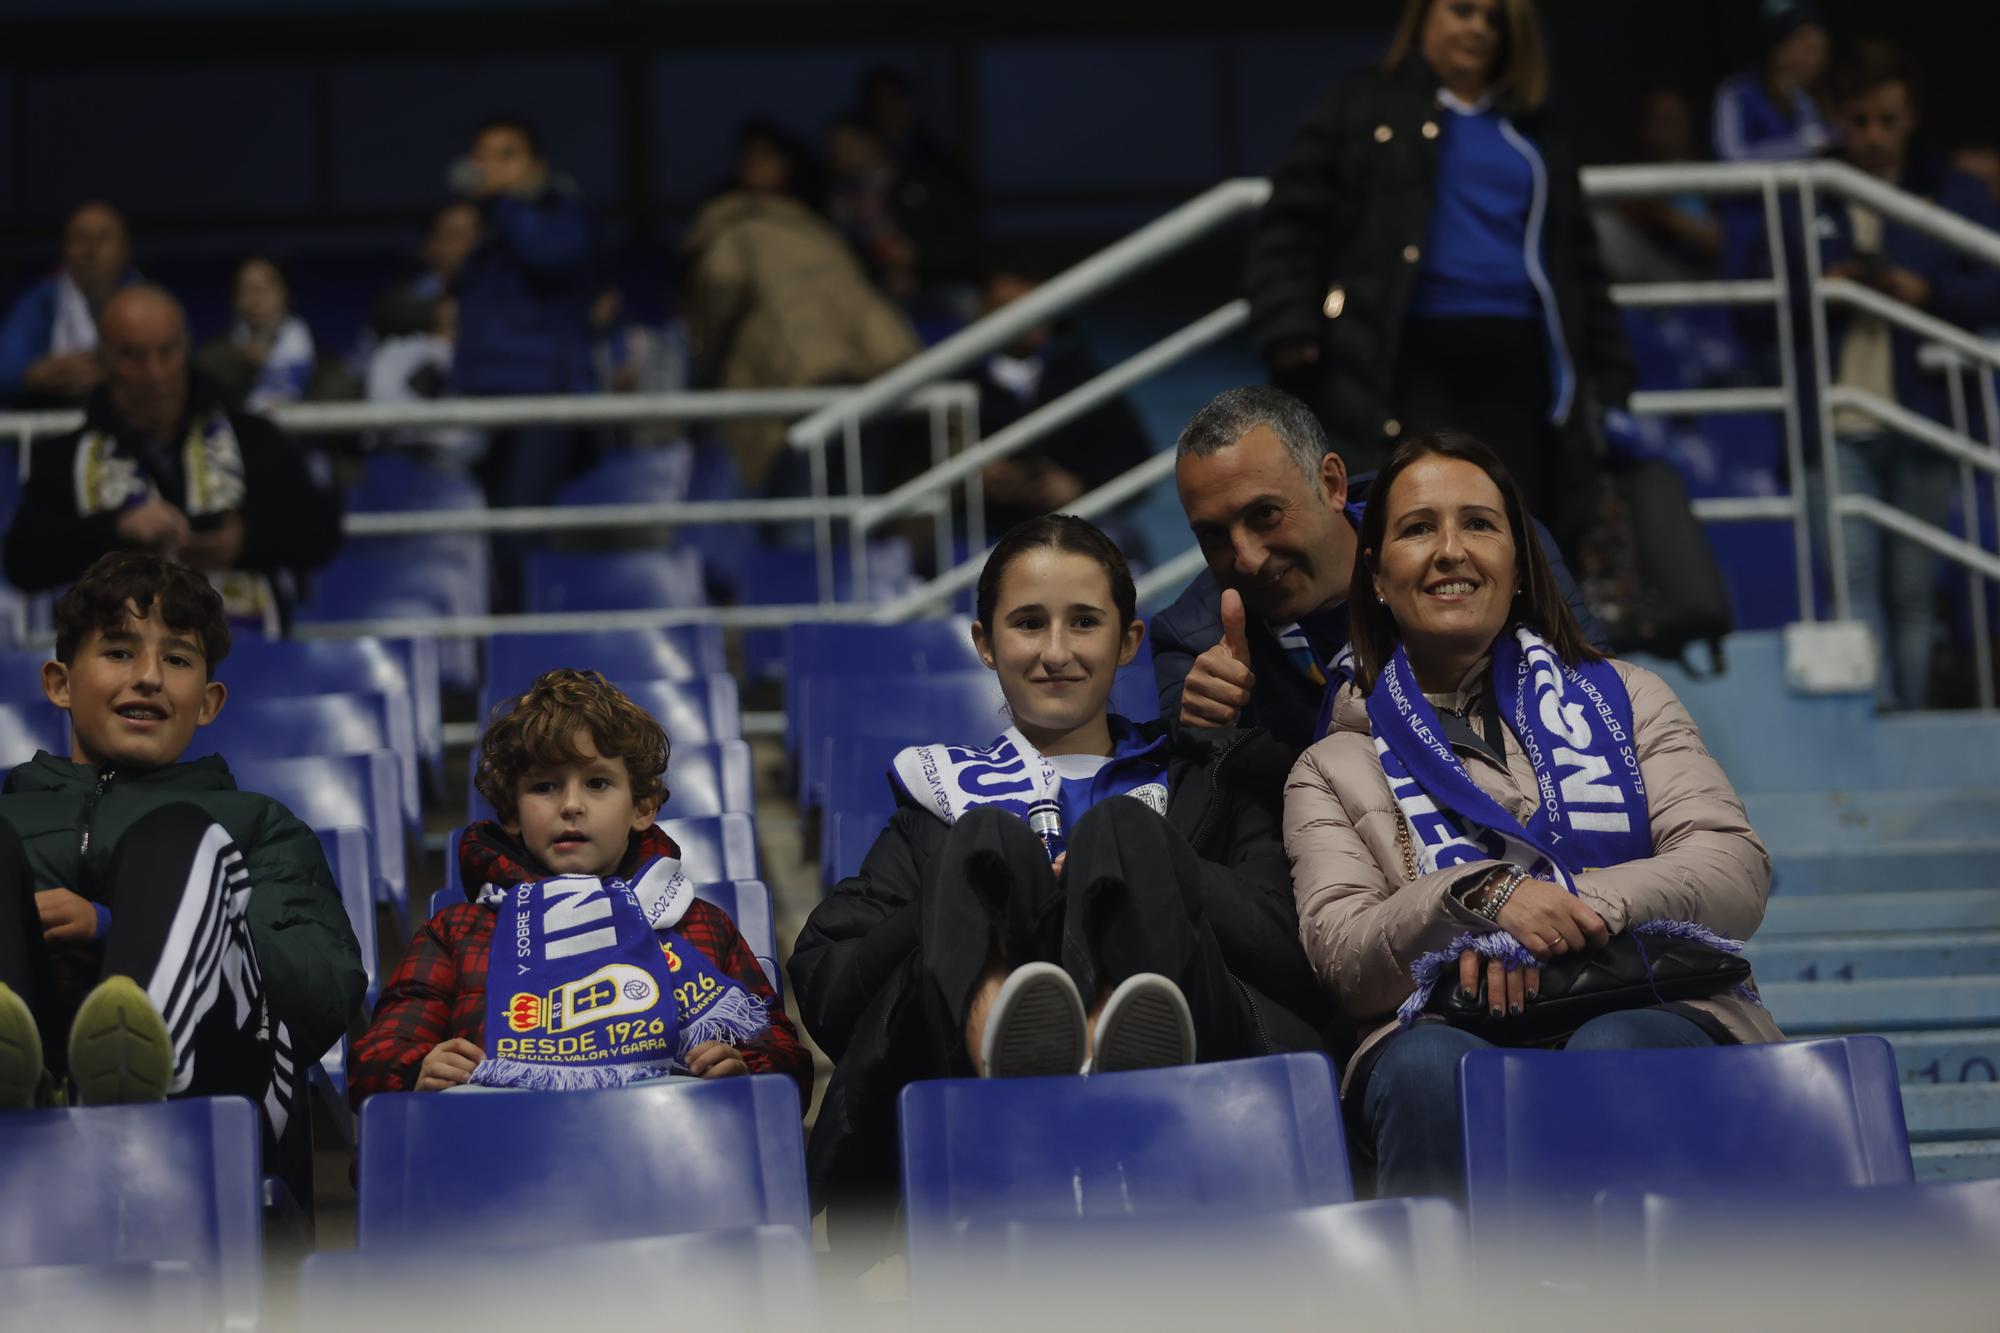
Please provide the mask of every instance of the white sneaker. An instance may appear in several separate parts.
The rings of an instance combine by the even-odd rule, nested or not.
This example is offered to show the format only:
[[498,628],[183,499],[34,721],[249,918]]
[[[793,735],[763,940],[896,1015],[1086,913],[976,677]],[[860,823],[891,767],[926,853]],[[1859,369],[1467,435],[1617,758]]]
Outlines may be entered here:
[[986,1078],[1002,1078],[1076,1074],[1083,1060],[1086,1043],[1085,1011],[1074,983],[1063,969],[1050,963],[1033,962],[1016,969],[1006,977],[992,1005],[980,1046]]
[[1160,974],[1142,973],[1129,977],[1110,994],[1099,1016],[1090,1073],[1101,1073],[1192,1064],[1196,1056],[1195,1036],[1189,1004],[1176,984]]

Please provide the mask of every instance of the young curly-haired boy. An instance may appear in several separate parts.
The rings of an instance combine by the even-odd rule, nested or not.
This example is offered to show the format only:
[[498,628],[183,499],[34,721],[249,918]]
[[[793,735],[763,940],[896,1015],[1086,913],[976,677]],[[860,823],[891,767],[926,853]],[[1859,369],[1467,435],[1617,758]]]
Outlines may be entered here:
[[482,741],[475,782],[500,819],[470,826],[462,839],[459,862],[469,901],[445,908],[420,928],[386,988],[369,1030],[354,1047],[350,1093],[356,1106],[373,1093],[463,1087],[581,1088],[615,1086],[674,1073],[706,1078],[770,1072],[791,1076],[809,1097],[812,1061],[751,950],[724,911],[698,898],[679,868],[679,849],[653,822],[665,794],[668,739],[654,718],[597,673],[559,669],[540,676],[525,694],[498,707]]

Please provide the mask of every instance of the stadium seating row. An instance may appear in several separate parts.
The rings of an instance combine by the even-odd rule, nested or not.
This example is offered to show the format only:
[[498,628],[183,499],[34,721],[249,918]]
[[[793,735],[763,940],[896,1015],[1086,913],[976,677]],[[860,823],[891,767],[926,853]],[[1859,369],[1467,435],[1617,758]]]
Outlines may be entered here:
[[[1262,1226],[1337,1261],[1342,1244],[1398,1255],[1399,1271],[1423,1258],[1500,1245],[1544,1213],[1594,1219],[1598,1238],[1636,1258],[1671,1253],[1724,1208],[1808,1203],[1824,1215],[1890,1219],[1983,1246],[2000,1241],[2000,1181],[1916,1186],[1887,1043],[1862,1036],[1753,1047],[1577,1054],[1491,1050],[1468,1055],[1460,1065],[1469,1205],[1466,1222],[1437,1201],[1355,1205],[1332,1066],[1323,1056],[1299,1054],[1078,1079],[950,1080],[912,1084],[900,1098],[904,1203],[914,1297],[965,1268],[1026,1263],[1094,1236]],[[375,1098],[362,1111],[357,1252],[311,1259],[306,1286],[326,1289],[439,1252],[525,1255],[553,1239],[568,1246],[710,1232],[686,1254],[758,1254],[799,1274],[808,1210],[796,1089],[786,1078],[763,1076],[602,1092]],[[58,1266],[111,1266],[148,1294],[193,1280],[197,1298],[235,1328],[255,1317],[259,1263],[256,1114],[247,1102],[229,1098],[0,1116],[0,1270],[0,1292],[66,1291]]]

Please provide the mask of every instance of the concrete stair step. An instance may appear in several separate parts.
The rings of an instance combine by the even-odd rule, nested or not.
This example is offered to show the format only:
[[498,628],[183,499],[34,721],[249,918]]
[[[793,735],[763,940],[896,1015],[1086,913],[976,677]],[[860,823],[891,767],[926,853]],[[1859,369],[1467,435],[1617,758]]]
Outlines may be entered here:
[[1968,930],[2000,930],[2000,889],[1970,889],[1950,890],[1912,889],[1897,891],[1827,894],[1775,895],[1768,903],[1765,919],[1755,938],[1763,943],[1775,936],[1820,935],[1863,932],[1934,932]]
[[2000,788],[1956,787],[1941,789],[1847,790],[1749,793],[1743,798],[1753,826],[1773,850],[1807,852],[1878,847],[1890,843],[1924,844],[1970,841],[2000,848]]
[[1759,982],[1760,994],[1781,1028],[1790,1036],[1847,1032],[1883,1032],[2000,1026],[2000,976],[1903,978],[1846,982]]
[[1976,1084],[2000,1082],[2000,1028],[1971,1028],[1953,1030],[1896,1032],[1885,1034],[1895,1049],[1901,1081],[1907,1084]]
[[1919,932],[1888,934],[1761,935],[1748,943],[1745,950],[1761,982],[1843,982],[1903,977],[2000,975],[2000,930],[1968,930],[1951,932]]
[[2000,1138],[1912,1144],[1912,1155],[1916,1178],[1920,1182],[2000,1178]]
[[2000,842],[1988,843],[1974,839],[1950,838],[1921,842],[1894,842],[1875,847],[1801,850],[1772,847],[1772,895],[1789,898],[1846,893],[1973,890],[2000,885]]
[[2000,1137],[2000,1084],[1939,1085],[1905,1084],[1902,1089],[1902,1098],[1908,1130],[1913,1141],[1954,1141]]

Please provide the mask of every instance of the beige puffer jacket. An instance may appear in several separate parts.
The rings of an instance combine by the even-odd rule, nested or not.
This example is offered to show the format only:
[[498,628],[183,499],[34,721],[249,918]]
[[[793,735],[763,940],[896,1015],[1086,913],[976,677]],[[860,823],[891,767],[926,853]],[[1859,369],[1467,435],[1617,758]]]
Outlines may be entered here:
[[[1300,757],[1287,780],[1284,823],[1304,948],[1320,979],[1365,1034],[1357,1056],[1395,1030],[1395,1011],[1413,990],[1410,967],[1423,954],[1449,945],[1461,933],[1496,928],[1451,898],[1451,886],[1482,866],[1459,866],[1407,880],[1397,834],[1397,810],[1374,748],[1365,702],[1350,684],[1336,697],[1331,730]],[[1762,921],[1770,880],[1769,854],[1749,825],[1743,805],[1672,689],[1655,674],[1627,662],[1614,661],[1632,702],[1638,754],[1648,799],[1654,856],[1578,875],[1579,891],[1615,933],[1631,923],[1662,919],[1694,921],[1739,941],[1750,937]],[[1532,768],[1510,732],[1505,771],[1485,755],[1462,754],[1473,781],[1519,820],[1531,816],[1537,788]],[[1745,1043],[1781,1040],[1783,1035],[1762,1006],[1731,996],[1696,1002]]]

